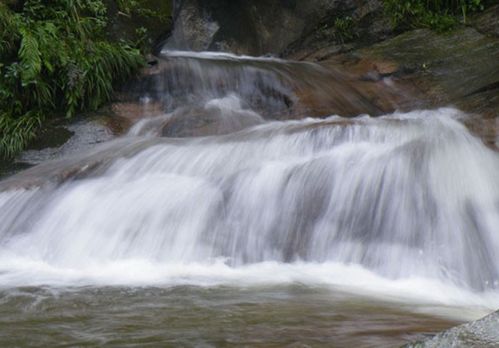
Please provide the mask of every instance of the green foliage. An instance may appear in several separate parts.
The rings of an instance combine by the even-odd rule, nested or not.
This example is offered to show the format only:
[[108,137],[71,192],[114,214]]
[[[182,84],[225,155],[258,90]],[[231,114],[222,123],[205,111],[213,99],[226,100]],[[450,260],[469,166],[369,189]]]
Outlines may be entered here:
[[[150,9],[148,5],[150,5],[148,0],[116,0],[119,10],[128,15],[135,15],[145,17],[152,17],[157,19],[162,22],[169,21],[171,16],[170,11],[157,11]],[[165,0],[163,1],[166,3],[169,1]]]
[[[115,0],[119,11],[119,18],[116,22],[116,28],[121,26],[122,30],[121,33],[134,40],[135,45],[140,48],[142,52],[149,53],[154,45],[157,38],[157,34],[161,32],[172,25],[172,18],[171,14],[172,4],[172,0]],[[114,35],[120,37],[120,33],[116,34]]]
[[468,13],[476,12],[484,9],[487,4],[487,0],[385,0],[384,3],[386,12],[392,22],[393,27],[401,30],[415,28],[429,28],[438,31],[446,31],[452,28],[459,23],[459,17],[461,17],[463,23],[466,23]]
[[106,8],[101,0],[52,0],[49,5],[44,0],[26,0],[22,11],[14,12],[0,2],[0,157],[9,158],[24,148],[35,135],[42,122],[51,117],[62,114],[71,117],[77,112],[96,109],[111,97],[114,84],[127,78],[139,67],[143,64],[143,57],[137,49],[124,42],[112,43],[106,39],[105,32],[107,23]]
[[344,17],[340,17],[335,19],[333,26],[334,27],[336,40],[343,43],[353,40],[355,38],[354,27],[354,22],[352,18],[348,16]]
[[36,135],[37,130],[42,124],[44,118],[42,114],[35,112],[29,112],[14,120],[9,114],[0,114],[0,133],[2,136],[0,139],[0,146],[2,157],[7,158],[14,156],[24,148],[27,143]]

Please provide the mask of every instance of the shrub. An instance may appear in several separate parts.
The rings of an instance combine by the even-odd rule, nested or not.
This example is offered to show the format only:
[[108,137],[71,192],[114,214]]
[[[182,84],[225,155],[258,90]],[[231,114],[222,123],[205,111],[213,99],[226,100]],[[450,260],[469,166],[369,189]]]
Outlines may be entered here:
[[462,19],[462,23],[466,23],[468,13],[476,12],[484,9],[488,2],[484,0],[385,0],[384,4],[386,13],[390,17],[393,27],[400,30],[415,28],[430,28],[439,31],[445,31],[450,29],[459,23],[459,15]]
[[349,41],[353,40],[355,38],[354,27],[354,22],[352,17],[346,16],[344,17],[340,17],[335,19],[333,26],[335,30],[335,34],[336,40],[342,43],[342,44]]
[[15,12],[0,2],[0,157],[9,158],[20,152],[36,134],[37,130],[44,121],[53,116],[62,115],[70,118],[77,112],[96,109],[110,99],[113,89],[113,84],[127,78],[139,67],[143,64],[143,58],[139,51],[126,42],[109,42],[104,35],[107,22],[105,4],[100,0],[54,0],[49,2],[40,0],[26,0],[21,11]]

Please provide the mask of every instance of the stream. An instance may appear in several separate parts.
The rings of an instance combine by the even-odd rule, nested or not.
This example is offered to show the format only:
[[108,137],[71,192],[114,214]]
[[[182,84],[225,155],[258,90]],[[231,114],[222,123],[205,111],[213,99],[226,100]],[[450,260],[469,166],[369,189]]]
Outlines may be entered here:
[[[455,108],[387,113],[349,84],[347,76],[314,63],[289,62],[279,59],[175,51],[165,52],[157,71],[135,88],[144,109],[126,135],[73,155],[46,162],[0,181],[0,346],[223,347],[235,346],[396,347],[499,309],[499,176],[499,156],[469,132],[462,122],[468,116]],[[151,105],[161,109],[161,114],[150,114]]]

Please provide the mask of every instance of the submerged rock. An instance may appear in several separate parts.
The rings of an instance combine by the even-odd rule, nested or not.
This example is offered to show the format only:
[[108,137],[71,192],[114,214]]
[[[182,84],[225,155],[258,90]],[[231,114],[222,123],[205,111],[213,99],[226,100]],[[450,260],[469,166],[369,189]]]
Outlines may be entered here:
[[216,135],[220,135],[232,133],[261,123],[265,120],[259,115],[251,110],[244,110],[236,97],[228,97],[209,102],[202,108],[184,108],[177,111],[167,119],[161,130],[161,135],[168,137],[186,137]]
[[412,343],[404,346],[406,348],[459,348],[495,348],[499,347],[499,312],[496,312],[482,319],[456,327],[439,334],[432,338],[425,341]]

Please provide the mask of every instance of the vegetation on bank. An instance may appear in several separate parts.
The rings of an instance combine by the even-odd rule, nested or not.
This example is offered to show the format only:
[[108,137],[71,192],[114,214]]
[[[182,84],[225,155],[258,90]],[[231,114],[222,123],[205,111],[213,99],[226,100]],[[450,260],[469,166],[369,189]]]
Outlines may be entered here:
[[[115,84],[128,78],[143,64],[143,56],[135,43],[109,39],[106,34],[109,19],[105,3],[101,0],[56,0],[48,2],[41,0],[26,0],[16,8],[0,1],[0,158],[11,158],[21,151],[36,134],[41,125],[51,118],[62,116],[71,117],[79,112],[96,109],[110,99]],[[127,12],[140,10],[138,2],[133,0],[121,0],[120,4]]]
[[492,4],[495,0],[385,0],[384,3],[386,14],[390,19],[394,28],[398,30],[404,30],[416,28],[429,28],[441,32],[446,31],[451,29],[461,22],[466,24],[467,20],[469,14],[483,10],[487,6]]
[[[499,0],[382,0],[383,10],[381,14],[384,20],[391,23],[391,31],[394,33],[400,33],[412,29],[427,28],[441,33],[446,32],[460,25],[467,25],[469,22],[469,15],[482,11],[486,8],[494,4],[498,4]],[[336,13],[326,19],[320,26],[319,33],[329,38],[333,37],[336,43],[344,44],[363,39],[362,28],[363,24],[361,19],[351,13]]]

